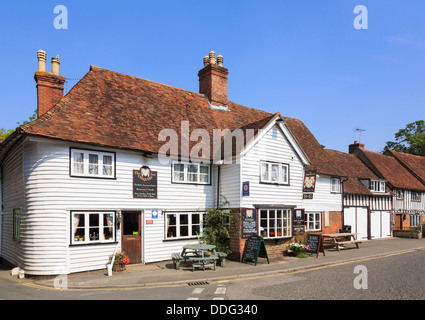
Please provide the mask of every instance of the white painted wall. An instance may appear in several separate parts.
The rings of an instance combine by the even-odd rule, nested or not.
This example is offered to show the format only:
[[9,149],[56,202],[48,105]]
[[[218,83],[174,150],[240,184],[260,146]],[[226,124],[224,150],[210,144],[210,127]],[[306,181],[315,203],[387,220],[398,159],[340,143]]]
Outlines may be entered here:
[[313,199],[304,199],[303,204],[306,211],[318,212],[329,211],[342,211],[342,204],[343,202],[342,197],[342,193],[331,193],[331,176],[320,174],[316,175],[316,183],[315,190],[313,193]]
[[[241,160],[240,185],[244,181],[250,181],[250,196],[245,196],[241,198],[241,207],[252,207],[256,204],[279,204],[294,205],[299,207],[303,207],[302,191],[304,172],[303,165],[299,157],[278,126],[274,126],[251,148]],[[284,185],[260,183],[260,161],[271,161],[289,164],[289,169],[290,181],[289,185]]]
[[[70,246],[71,225],[71,210],[135,210],[140,211],[152,209],[185,210],[204,210],[215,205],[213,181],[212,185],[171,184],[171,165],[161,165],[157,159],[146,160],[137,152],[89,147],[85,145],[68,143],[32,137],[26,144],[24,159],[25,194],[27,205],[25,220],[26,229],[25,240],[20,247],[25,250],[23,266],[28,274],[50,274],[69,273],[104,268],[109,256],[114,250],[116,244]],[[69,177],[69,147],[111,151],[116,151],[116,180]],[[164,220],[157,220],[154,225],[146,226],[145,230],[144,257],[146,262],[170,259],[170,252],[180,251],[183,245],[194,240],[164,241]],[[154,171],[158,171],[158,199],[133,199],[132,188],[132,170],[139,169],[143,165],[147,165]],[[8,184],[11,177],[23,176],[18,167],[14,173],[10,172],[5,178]],[[121,237],[118,231],[117,240]]]

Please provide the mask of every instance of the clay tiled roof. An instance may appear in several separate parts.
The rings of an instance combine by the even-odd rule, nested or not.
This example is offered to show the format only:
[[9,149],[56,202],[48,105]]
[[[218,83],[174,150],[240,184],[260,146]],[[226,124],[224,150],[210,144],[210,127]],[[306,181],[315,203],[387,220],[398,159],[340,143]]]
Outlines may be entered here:
[[402,153],[391,150],[387,150],[384,154],[394,157],[396,159],[408,170],[419,180],[425,185],[425,157],[410,154]]
[[[218,110],[211,107],[204,95],[97,67],[91,66],[90,71],[51,109],[36,120],[17,129],[18,132],[89,144],[157,153],[166,141],[159,141],[158,136],[163,129],[172,129],[181,137],[182,122],[187,121],[189,125],[189,131],[200,128],[207,130],[212,138],[213,129],[254,129],[255,133],[269,124],[272,119],[280,114],[274,114],[251,108],[229,101],[227,110]],[[365,192],[356,177],[361,176],[370,177],[371,173],[367,172],[355,156],[324,149],[300,119],[284,117],[287,121],[287,126],[299,145],[311,162],[307,169],[324,174],[340,176],[350,176],[347,186],[355,193]],[[191,142],[192,146],[199,142]]]
[[158,134],[164,129],[172,129],[181,137],[181,121],[188,121],[190,133],[193,129],[201,128],[210,132],[212,138],[212,129],[234,129],[246,126],[268,117],[273,114],[244,106],[228,101],[228,111],[218,110],[211,108],[204,95],[135,77],[92,66],[90,70],[70,91],[59,103],[35,121],[19,129],[26,133],[77,142],[157,153],[165,141],[158,141]]
[[397,161],[394,157],[377,153],[363,149],[357,149],[356,154],[358,154],[361,159],[372,168],[373,171],[384,179],[388,180],[392,187],[399,189],[404,189],[425,192],[425,186],[417,179],[402,165]]

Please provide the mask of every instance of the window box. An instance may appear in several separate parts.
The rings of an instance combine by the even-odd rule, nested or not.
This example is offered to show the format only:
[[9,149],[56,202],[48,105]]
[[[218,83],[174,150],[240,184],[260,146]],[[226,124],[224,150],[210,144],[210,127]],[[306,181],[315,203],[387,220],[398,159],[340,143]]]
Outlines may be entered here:
[[70,175],[73,177],[83,177],[98,178],[115,179],[115,175],[116,157],[115,153],[109,152],[98,151],[90,150],[78,149],[70,148]]
[[172,162],[172,183],[207,184],[211,184],[210,180],[211,172],[209,164],[205,164],[184,162]]
[[261,161],[260,164],[260,182],[265,183],[271,183],[289,185],[289,164],[271,162]]

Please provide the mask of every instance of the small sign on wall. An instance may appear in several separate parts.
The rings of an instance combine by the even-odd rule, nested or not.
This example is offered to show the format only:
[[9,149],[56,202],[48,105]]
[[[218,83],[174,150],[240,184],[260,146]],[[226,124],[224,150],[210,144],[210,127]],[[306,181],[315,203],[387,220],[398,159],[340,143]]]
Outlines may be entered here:
[[249,181],[245,181],[244,183],[243,181],[242,190],[242,196],[249,196],[250,194]]

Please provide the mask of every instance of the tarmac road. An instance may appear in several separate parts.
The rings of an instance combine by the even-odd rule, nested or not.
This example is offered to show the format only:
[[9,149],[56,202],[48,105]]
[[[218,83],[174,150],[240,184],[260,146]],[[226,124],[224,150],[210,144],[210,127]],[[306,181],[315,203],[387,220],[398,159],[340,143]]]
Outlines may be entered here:
[[[403,300],[425,300],[425,274],[424,270],[425,254],[424,249],[411,252],[401,253],[388,256],[333,265],[273,276],[253,278],[248,280],[220,282],[227,285],[227,298],[232,299],[243,299],[268,300],[272,299],[285,300]],[[357,266],[357,272],[353,272]],[[363,278],[363,282],[359,281]]]

